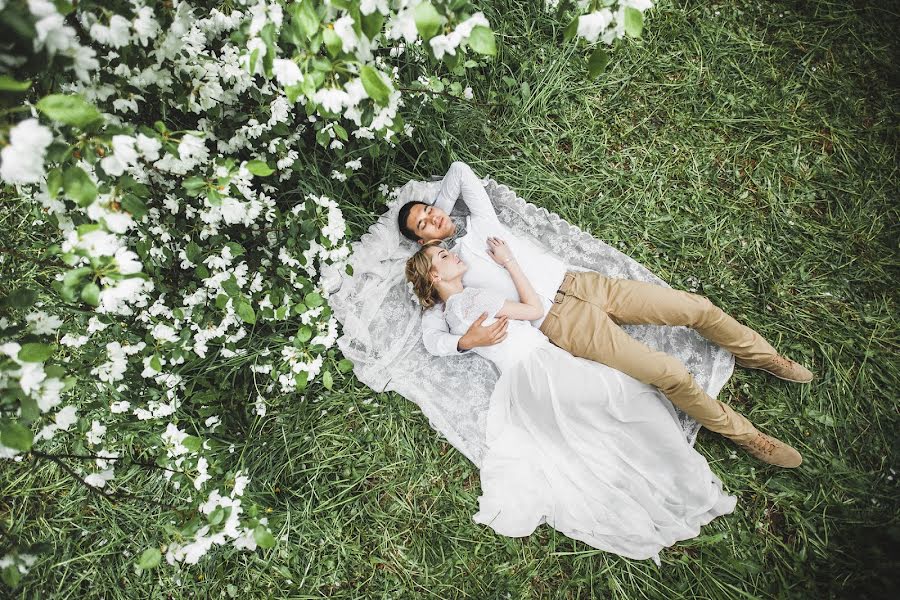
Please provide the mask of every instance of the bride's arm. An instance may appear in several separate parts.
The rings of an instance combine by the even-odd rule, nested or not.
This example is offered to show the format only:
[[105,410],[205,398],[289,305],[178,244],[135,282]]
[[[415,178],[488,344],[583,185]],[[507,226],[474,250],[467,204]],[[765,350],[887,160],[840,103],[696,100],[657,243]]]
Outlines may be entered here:
[[512,319],[529,320],[539,319],[544,316],[544,307],[532,285],[506,243],[501,238],[489,237],[487,241],[489,246],[488,253],[496,263],[506,268],[517,290],[521,302],[506,300],[502,308],[496,313],[496,317],[505,316]]

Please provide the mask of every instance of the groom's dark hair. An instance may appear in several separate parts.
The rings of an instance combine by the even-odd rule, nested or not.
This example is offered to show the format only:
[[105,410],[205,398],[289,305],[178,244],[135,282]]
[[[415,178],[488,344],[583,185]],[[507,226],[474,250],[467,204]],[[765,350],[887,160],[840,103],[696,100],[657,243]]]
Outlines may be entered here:
[[426,203],[417,201],[411,201],[402,206],[398,214],[398,224],[400,231],[404,237],[414,242],[418,242],[421,238],[416,235],[407,223],[409,215],[413,206],[418,205],[428,206]]

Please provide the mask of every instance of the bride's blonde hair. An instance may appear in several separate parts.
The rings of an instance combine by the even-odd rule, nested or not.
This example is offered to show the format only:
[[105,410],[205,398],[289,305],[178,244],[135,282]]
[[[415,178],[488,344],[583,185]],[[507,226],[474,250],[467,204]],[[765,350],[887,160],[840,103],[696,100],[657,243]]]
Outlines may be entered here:
[[435,239],[424,243],[422,248],[417,251],[406,263],[405,274],[407,281],[411,283],[414,293],[418,299],[423,311],[431,308],[442,301],[434,285],[434,281],[431,276],[432,260],[426,251],[430,247],[439,245],[442,240]]

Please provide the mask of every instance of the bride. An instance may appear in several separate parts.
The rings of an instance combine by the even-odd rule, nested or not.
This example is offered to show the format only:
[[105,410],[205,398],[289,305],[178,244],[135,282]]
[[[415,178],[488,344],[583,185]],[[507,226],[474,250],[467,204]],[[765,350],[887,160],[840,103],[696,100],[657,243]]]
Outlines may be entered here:
[[463,286],[462,277],[468,266],[455,254],[435,243],[427,244],[406,263],[406,274],[424,310],[443,302],[445,320],[453,333],[463,334],[475,319],[487,312],[485,326],[497,318],[509,318],[506,340],[473,350],[493,362],[501,373],[491,397],[487,418],[486,450],[480,472],[482,492],[474,519],[505,536],[529,536],[537,526],[545,522],[566,535],[600,549],[635,559],[652,559],[659,565],[659,550],[699,534],[699,528],[716,517],[733,512],[737,499],[723,492],[720,480],[712,473],[705,459],[686,442],[673,405],[657,390],[607,366],[572,355],[549,342],[545,335],[527,322],[543,316],[543,305],[506,243],[500,238],[487,238],[489,256],[508,271],[522,302],[510,301],[493,290]]

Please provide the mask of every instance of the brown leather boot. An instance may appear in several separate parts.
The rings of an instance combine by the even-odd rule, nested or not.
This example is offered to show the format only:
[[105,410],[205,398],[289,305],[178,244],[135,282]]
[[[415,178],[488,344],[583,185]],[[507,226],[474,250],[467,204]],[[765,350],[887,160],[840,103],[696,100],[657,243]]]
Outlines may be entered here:
[[813,373],[801,365],[792,360],[777,355],[767,363],[759,366],[755,366],[747,365],[736,359],[736,363],[740,366],[762,370],[774,375],[779,378],[788,381],[799,383],[808,383],[814,378]]
[[802,462],[802,457],[799,452],[789,445],[761,432],[757,432],[754,438],[747,441],[741,442],[735,441],[736,445],[744,449],[753,456],[766,463],[787,468],[793,468],[799,466]]

